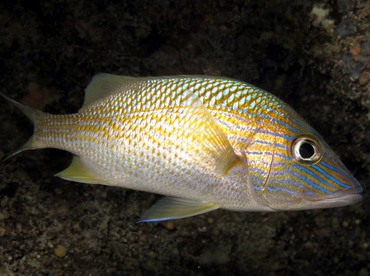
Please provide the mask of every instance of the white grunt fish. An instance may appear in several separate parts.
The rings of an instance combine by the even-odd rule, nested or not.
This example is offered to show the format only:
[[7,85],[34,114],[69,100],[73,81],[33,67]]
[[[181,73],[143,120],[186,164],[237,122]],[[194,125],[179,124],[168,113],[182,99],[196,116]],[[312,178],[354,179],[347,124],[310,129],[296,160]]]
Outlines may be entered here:
[[87,87],[84,105],[77,114],[53,115],[30,108],[5,97],[23,111],[34,122],[34,134],[25,145],[12,155],[28,149],[56,148],[68,151],[75,155],[71,165],[56,175],[63,179],[92,184],[103,184],[166,195],[143,214],[140,221],[157,221],[182,218],[204,213],[219,208],[240,211],[262,211],[295,210],[336,207],[352,204],[361,200],[361,186],[316,131],[285,103],[273,95],[244,82],[222,78],[203,76],[146,77],[138,78],[98,73]]

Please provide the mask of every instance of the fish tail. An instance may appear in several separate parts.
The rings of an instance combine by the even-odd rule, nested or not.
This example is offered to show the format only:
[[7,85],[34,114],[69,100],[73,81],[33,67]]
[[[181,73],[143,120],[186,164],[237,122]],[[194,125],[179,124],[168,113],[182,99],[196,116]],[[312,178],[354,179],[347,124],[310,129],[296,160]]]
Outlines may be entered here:
[[[0,93],[0,95],[10,103],[15,106],[24,113],[24,115],[28,117],[30,119],[34,126],[34,133],[36,133],[38,125],[38,123],[43,115],[44,113],[41,111],[28,106],[22,104]],[[3,159],[6,160],[15,155],[23,151],[27,150],[43,148],[43,147],[42,143],[34,138],[33,134],[26,143],[21,147],[8,155]]]

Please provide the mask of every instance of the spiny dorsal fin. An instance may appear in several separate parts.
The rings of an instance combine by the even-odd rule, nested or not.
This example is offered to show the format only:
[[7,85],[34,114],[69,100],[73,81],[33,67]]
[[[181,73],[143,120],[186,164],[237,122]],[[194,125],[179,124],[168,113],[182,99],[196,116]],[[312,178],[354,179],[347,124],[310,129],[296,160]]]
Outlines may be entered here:
[[123,90],[126,85],[136,79],[135,77],[126,76],[122,76],[105,73],[99,73],[94,76],[85,90],[85,98],[83,106],[94,102],[99,99]]

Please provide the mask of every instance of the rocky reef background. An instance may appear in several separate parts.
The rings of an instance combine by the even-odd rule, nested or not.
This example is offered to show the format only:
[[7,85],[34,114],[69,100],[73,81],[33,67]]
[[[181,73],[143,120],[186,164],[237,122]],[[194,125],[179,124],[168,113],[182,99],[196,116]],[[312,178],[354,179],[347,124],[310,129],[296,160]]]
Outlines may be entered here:
[[[69,165],[71,155],[62,151],[50,149],[26,152],[0,163],[0,275],[158,275],[162,274],[191,275],[244,275],[248,274],[293,275],[370,275],[370,205],[369,201],[370,173],[370,2],[366,0],[333,0],[311,1],[272,0],[144,1],[24,1],[17,0],[0,2],[0,92],[31,106],[53,113],[75,113],[82,105],[85,87],[96,72],[105,72],[134,76],[186,74],[203,74],[233,77],[262,87],[285,100],[317,129],[363,185],[364,197],[363,203],[343,208],[296,212],[264,213],[240,213],[221,210],[190,218],[171,222],[138,224],[136,220],[141,212],[151,206],[159,197],[152,194],[110,187],[71,183],[52,176]],[[22,114],[0,99],[0,158],[22,145],[32,133],[32,126]]]

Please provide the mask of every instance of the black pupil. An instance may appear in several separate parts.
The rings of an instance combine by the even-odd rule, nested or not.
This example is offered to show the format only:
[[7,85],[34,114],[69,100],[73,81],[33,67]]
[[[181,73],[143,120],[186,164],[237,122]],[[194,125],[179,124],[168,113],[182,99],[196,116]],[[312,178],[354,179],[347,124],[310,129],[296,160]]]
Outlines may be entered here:
[[315,151],[315,150],[312,144],[308,142],[304,142],[300,145],[299,152],[300,156],[304,159],[308,159],[312,157],[314,155]]

